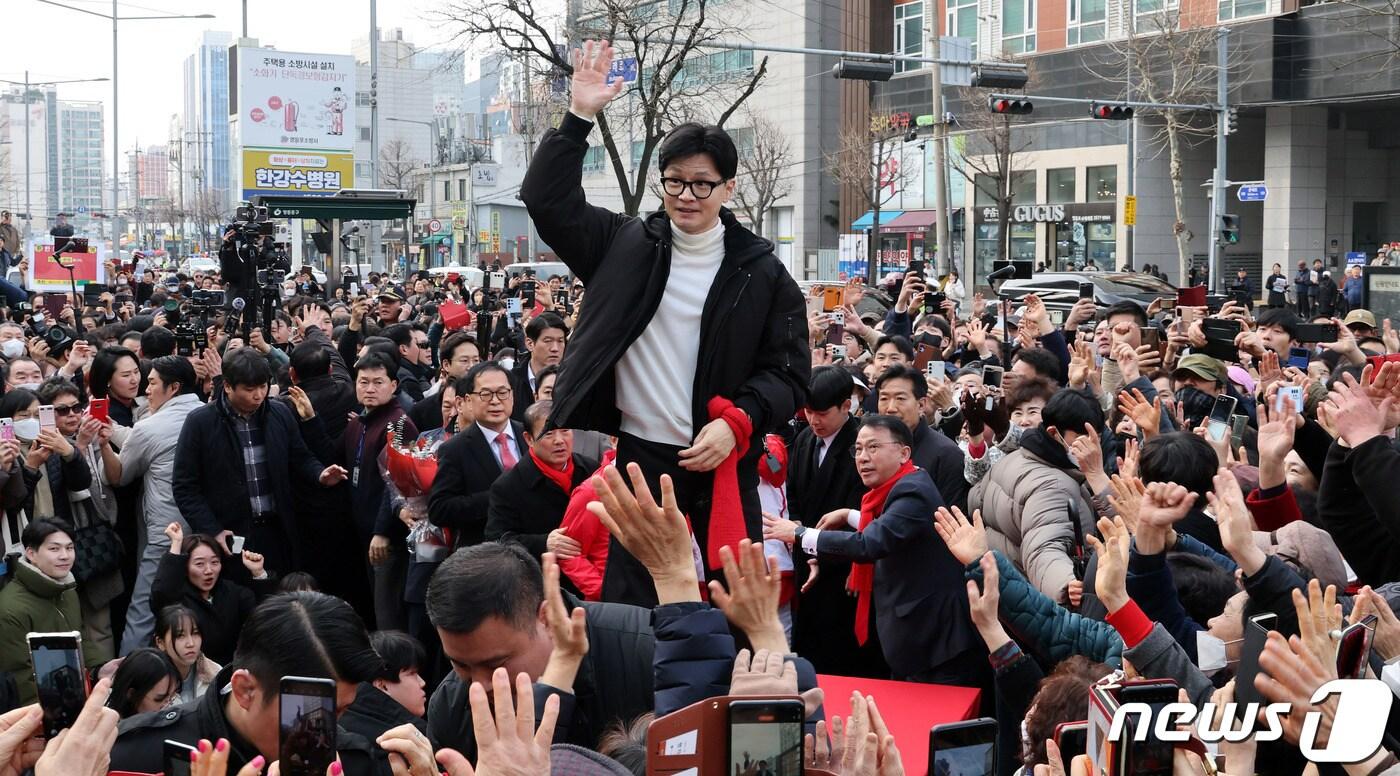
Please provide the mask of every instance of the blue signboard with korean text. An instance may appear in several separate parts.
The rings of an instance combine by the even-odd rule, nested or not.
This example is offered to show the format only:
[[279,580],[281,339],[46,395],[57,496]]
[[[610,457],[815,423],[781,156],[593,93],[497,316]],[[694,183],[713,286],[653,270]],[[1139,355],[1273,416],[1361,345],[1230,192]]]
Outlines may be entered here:
[[1241,202],[1261,202],[1266,200],[1268,192],[1266,184],[1249,184],[1240,186],[1237,193],[1238,200]]

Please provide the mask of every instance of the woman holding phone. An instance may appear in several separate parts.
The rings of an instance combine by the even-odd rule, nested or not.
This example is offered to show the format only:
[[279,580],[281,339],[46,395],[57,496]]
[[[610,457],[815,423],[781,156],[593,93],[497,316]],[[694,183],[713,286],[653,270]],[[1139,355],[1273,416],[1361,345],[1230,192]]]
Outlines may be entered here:
[[[211,537],[200,534],[185,536],[180,523],[170,523],[165,530],[170,542],[170,551],[162,558],[153,584],[151,602],[156,612],[171,604],[182,604],[193,611],[203,640],[204,653],[222,665],[232,659],[241,627],[256,606],[258,599],[274,591],[276,581],[264,568],[263,555],[249,551],[240,552],[241,564],[225,564],[232,558],[227,548]],[[247,585],[227,579],[226,575],[241,579]]]
[[91,471],[86,461],[56,427],[51,416],[47,426],[40,419],[40,397],[28,389],[14,388],[0,398],[0,418],[9,418],[19,449],[20,470],[27,492],[21,506],[25,522],[43,518],[58,518],[71,526],[73,522],[73,512],[68,491],[83,491],[91,486]]

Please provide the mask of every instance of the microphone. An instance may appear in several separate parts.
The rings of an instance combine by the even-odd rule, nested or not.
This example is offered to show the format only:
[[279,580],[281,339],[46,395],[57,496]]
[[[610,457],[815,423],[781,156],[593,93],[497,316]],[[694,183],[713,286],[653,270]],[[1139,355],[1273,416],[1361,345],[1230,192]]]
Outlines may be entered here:
[[246,300],[241,297],[235,297],[231,304],[233,310],[240,312],[246,307]]
[[1000,268],[989,274],[986,278],[988,282],[1014,277],[1016,269],[1014,265],[1008,264],[1007,266]]

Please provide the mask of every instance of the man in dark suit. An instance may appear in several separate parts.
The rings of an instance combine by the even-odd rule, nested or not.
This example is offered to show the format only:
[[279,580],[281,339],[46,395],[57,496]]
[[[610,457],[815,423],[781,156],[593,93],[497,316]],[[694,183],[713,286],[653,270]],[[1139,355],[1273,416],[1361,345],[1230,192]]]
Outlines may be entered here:
[[430,393],[425,393],[424,398],[415,404],[408,414],[417,428],[424,430],[442,428],[444,424],[442,412],[444,398],[440,395],[443,387],[453,385],[472,367],[481,362],[481,354],[473,333],[465,330],[458,330],[446,335],[439,345],[440,382],[437,390]]
[[563,359],[568,332],[567,324],[557,313],[545,311],[531,319],[525,328],[525,345],[528,351],[528,358],[517,357],[511,373],[511,382],[517,399],[512,419],[523,422],[526,410],[537,393],[539,376],[546,367],[558,365]]
[[568,506],[573,489],[594,473],[598,462],[573,453],[572,431],[564,429],[543,430],[554,403],[548,400],[533,403],[525,413],[527,454],[515,468],[499,477],[491,487],[485,537],[486,541],[513,541],[519,543],[538,560],[547,550],[560,553],[561,557],[576,557],[579,553],[579,544],[557,530]]
[[481,543],[486,522],[491,486],[501,474],[514,468],[526,454],[523,425],[511,419],[514,399],[508,372],[496,362],[483,362],[472,368],[456,385],[458,406],[476,420],[473,424],[442,445],[438,450],[439,464],[429,500],[429,519],[434,525],[455,530],[459,547]]
[[[823,516],[834,511],[859,508],[864,489],[850,453],[860,422],[850,414],[854,381],[849,372],[839,367],[825,366],[813,369],[807,406],[803,412],[808,423],[791,445],[789,458],[788,501],[789,514],[807,527],[816,527]],[[854,620],[856,601],[846,593],[845,586],[851,563],[845,558],[829,556],[819,559],[816,578],[800,595],[793,622],[793,650],[811,660],[817,672],[877,678],[890,675],[876,643],[859,646],[850,627]],[[811,558],[798,548],[794,548],[795,585],[803,590],[811,573],[805,560]]]
[[904,421],[912,436],[912,458],[915,464],[926,471],[936,486],[943,503],[966,510],[969,487],[964,475],[964,457],[959,446],[945,435],[930,428],[924,420],[922,409],[927,396],[927,382],[923,372],[902,364],[895,364],[886,370],[875,384],[880,414],[896,416]]
[[858,642],[868,641],[869,615],[873,613],[884,655],[896,680],[981,686],[989,669],[977,634],[970,620],[961,564],[950,554],[935,533],[932,514],[943,504],[929,476],[911,462],[913,438],[902,419],[881,414],[863,419],[854,446],[856,468],[868,492],[862,497],[857,533],[829,529],[849,518],[833,513],[820,528],[809,528],[796,522],[765,517],[764,537],[800,545],[811,554],[843,556],[853,561],[851,585],[858,595],[855,631]]

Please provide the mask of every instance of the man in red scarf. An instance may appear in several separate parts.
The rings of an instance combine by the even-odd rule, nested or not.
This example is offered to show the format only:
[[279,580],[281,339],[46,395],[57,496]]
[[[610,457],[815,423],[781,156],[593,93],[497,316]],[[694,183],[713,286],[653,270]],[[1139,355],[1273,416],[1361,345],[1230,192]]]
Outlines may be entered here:
[[969,616],[961,565],[941,544],[934,530],[933,514],[943,503],[929,475],[911,462],[913,438],[905,422],[893,416],[875,415],[864,418],[852,449],[857,470],[868,492],[862,498],[860,510],[827,514],[817,528],[803,527],[801,523],[765,517],[764,537],[800,544],[809,555],[833,555],[854,561],[846,589],[857,597],[856,619],[852,625],[859,644],[868,642],[872,612],[882,650],[896,680],[984,687],[990,672],[985,654]]
[[516,541],[538,559],[549,549],[572,557],[579,549],[576,541],[563,536],[554,538],[554,543],[565,542],[570,546],[550,546],[550,533],[559,527],[567,509],[573,489],[590,477],[598,466],[597,462],[573,453],[572,431],[564,429],[543,430],[553,405],[549,400],[531,404],[525,414],[526,456],[515,466],[496,480],[491,486],[487,520],[484,536],[487,541]]

